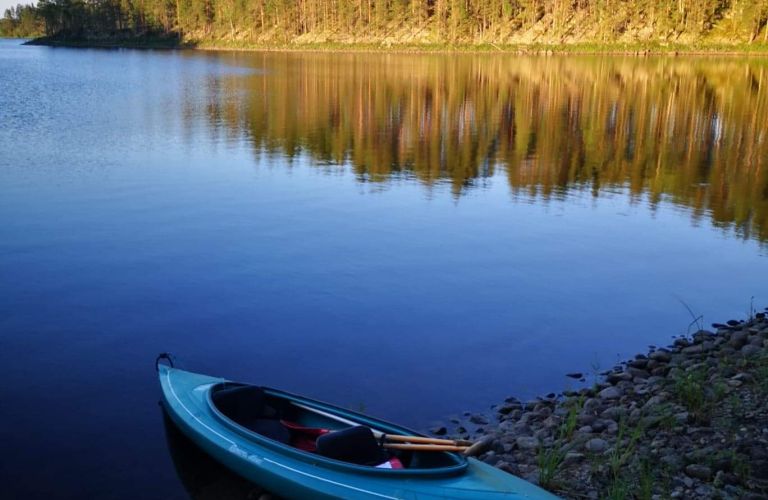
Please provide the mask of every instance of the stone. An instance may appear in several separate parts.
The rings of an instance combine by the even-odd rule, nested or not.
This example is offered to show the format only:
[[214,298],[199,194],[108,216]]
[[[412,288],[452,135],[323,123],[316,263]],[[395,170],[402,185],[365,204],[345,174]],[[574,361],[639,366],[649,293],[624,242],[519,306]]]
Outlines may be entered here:
[[608,443],[604,439],[598,438],[594,438],[589,440],[585,443],[585,449],[592,453],[601,453],[605,451],[608,447]]
[[598,392],[598,397],[605,399],[616,399],[620,398],[622,394],[621,390],[615,387],[608,387]]
[[500,406],[497,410],[497,412],[503,415],[507,415],[516,410],[521,410],[522,406],[519,402],[506,402]]
[[630,381],[634,378],[631,374],[625,371],[626,372],[612,372],[608,374],[606,378],[610,384],[617,384],[623,381]]
[[610,407],[603,411],[600,415],[601,418],[616,421],[618,421],[625,416],[626,416],[627,412],[626,408],[619,406]]
[[752,344],[748,344],[741,348],[740,352],[744,357],[752,356],[758,353],[762,350],[761,348]]
[[679,412],[681,413],[676,413],[674,416],[675,421],[679,424],[686,424],[689,418],[689,413],[687,412]]
[[677,455],[676,451],[673,451],[664,455],[660,458],[660,462],[667,467],[673,472],[676,472],[682,469],[683,465],[683,460]]
[[681,352],[686,355],[691,355],[700,354],[704,352],[704,350],[701,344],[696,344],[698,345],[694,345],[687,347],[683,348]]
[[581,426],[591,425],[597,418],[594,414],[588,414],[582,413],[578,415],[577,420],[577,424]]
[[567,452],[563,460],[563,465],[569,465],[581,462],[585,458],[584,454],[576,452]]
[[518,437],[515,441],[519,449],[528,450],[534,450],[539,448],[540,444],[539,440],[534,437],[528,437],[522,436],[524,437]]
[[567,377],[575,379],[579,379],[583,378],[583,374],[580,372],[573,372],[571,373],[567,373],[566,375]]
[[664,350],[657,350],[650,353],[648,357],[653,360],[659,362],[668,363],[671,359],[671,355],[668,351]]
[[663,403],[664,399],[663,397],[659,395],[655,395],[648,399],[642,407],[643,410],[648,410],[662,403]]
[[499,458],[494,451],[489,451],[483,459],[483,462],[489,465],[495,465],[499,462]]
[[633,367],[629,366],[626,370],[633,378],[646,379],[651,376],[647,370]]
[[443,426],[439,426],[434,428],[430,430],[431,434],[439,436],[442,436],[447,434],[447,428]]
[[583,410],[588,412],[597,410],[600,406],[601,403],[596,399],[592,398],[588,398],[584,403],[583,406]]
[[728,342],[728,345],[736,349],[739,349],[747,343],[748,332],[744,331],[739,331],[731,334],[731,336]]
[[501,470],[510,474],[517,475],[519,474],[519,469],[512,464],[506,461],[500,461],[495,464],[495,467]]
[[699,464],[691,464],[685,467],[685,473],[690,477],[698,479],[705,481],[709,480],[712,474],[711,469],[707,466]]
[[487,418],[485,416],[477,414],[474,414],[470,416],[469,421],[472,423],[479,425],[487,425],[489,422]]

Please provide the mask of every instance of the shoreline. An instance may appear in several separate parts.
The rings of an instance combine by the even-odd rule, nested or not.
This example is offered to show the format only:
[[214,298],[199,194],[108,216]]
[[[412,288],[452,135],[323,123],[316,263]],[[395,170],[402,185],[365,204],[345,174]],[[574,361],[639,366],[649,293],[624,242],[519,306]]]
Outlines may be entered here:
[[656,56],[686,56],[763,57],[768,56],[768,45],[763,44],[730,46],[722,44],[701,45],[675,44],[666,45],[656,44],[627,44],[613,43],[593,44],[588,42],[568,44],[514,44],[508,45],[463,43],[450,45],[444,44],[394,44],[386,46],[382,43],[285,43],[247,44],[206,41],[183,41],[167,38],[140,39],[64,40],[47,37],[28,40],[24,45],[31,45],[57,47],[118,49],[122,48],[156,50],[178,50],[252,52],[291,52],[413,54],[489,54],[522,55],[593,55],[645,57]]
[[[492,414],[465,414],[465,420],[452,420],[451,430],[445,427],[431,429],[431,434],[478,441],[475,455],[480,460],[539,485],[564,498],[639,498],[643,499],[680,498],[768,499],[768,319],[765,312],[755,312],[748,320],[712,324],[713,330],[705,330],[700,323],[694,335],[677,337],[669,347],[653,348],[599,375],[592,387],[550,395],[525,403],[511,397],[492,407]],[[567,376],[583,379],[581,372]]]

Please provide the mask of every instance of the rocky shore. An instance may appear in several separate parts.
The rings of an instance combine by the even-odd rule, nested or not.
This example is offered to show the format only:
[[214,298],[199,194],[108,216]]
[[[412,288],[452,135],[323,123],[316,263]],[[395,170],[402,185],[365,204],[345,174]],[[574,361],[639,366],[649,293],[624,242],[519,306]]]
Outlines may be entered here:
[[450,427],[433,428],[432,433],[478,440],[477,458],[543,487],[565,498],[616,499],[630,498],[649,499],[683,498],[768,499],[768,320],[765,313],[757,313],[745,321],[732,320],[675,340],[671,346],[650,350],[602,374],[592,387],[544,397],[525,403],[511,397],[493,408],[493,415],[472,414]]

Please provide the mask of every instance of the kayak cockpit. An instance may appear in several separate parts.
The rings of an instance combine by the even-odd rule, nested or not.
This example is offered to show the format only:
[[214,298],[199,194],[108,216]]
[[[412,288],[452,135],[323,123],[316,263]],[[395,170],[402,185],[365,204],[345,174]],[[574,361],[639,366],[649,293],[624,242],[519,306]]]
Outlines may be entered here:
[[214,411],[226,422],[261,438],[267,438],[273,446],[349,465],[388,469],[408,469],[410,473],[419,470],[434,472],[461,469],[466,465],[466,459],[455,453],[384,449],[374,436],[385,434],[401,434],[408,431],[360,416],[356,420],[351,412],[339,415],[340,409],[325,406],[321,407],[312,401],[269,389],[237,383],[225,382],[211,386],[209,401]]

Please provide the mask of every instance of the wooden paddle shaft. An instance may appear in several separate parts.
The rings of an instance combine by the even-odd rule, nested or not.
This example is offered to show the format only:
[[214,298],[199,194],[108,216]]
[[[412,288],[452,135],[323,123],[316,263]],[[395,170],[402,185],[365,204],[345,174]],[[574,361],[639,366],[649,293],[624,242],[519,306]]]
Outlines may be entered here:
[[386,443],[382,446],[386,449],[388,449],[418,451],[429,451],[452,452],[463,452],[468,448],[463,446],[458,446],[430,444],[414,444]]
[[405,443],[424,444],[431,444],[453,446],[470,446],[472,442],[464,440],[456,440],[442,439],[418,436],[397,435],[385,434],[385,439],[392,441]]

